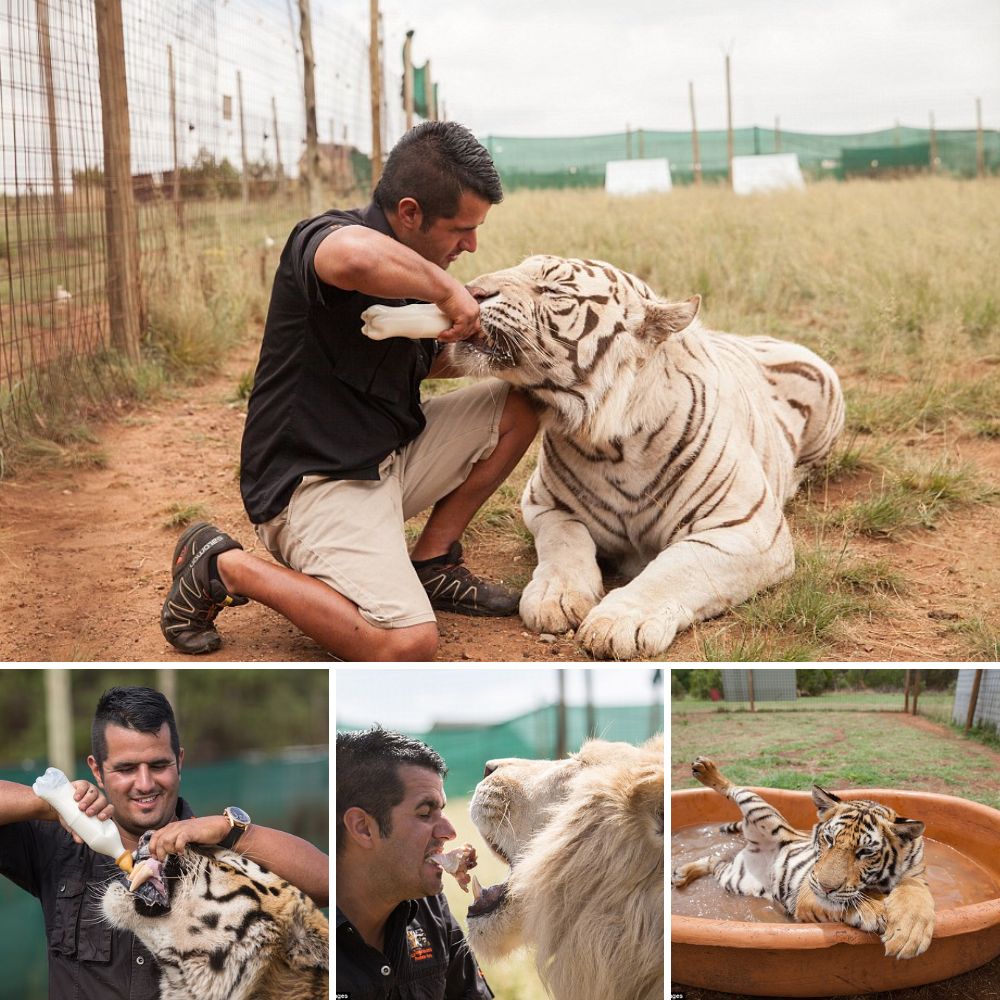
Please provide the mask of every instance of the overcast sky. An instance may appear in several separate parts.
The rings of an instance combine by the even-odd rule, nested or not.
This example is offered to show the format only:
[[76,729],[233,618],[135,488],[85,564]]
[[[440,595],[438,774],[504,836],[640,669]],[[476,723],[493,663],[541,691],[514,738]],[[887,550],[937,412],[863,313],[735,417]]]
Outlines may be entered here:
[[[377,721],[388,728],[425,732],[435,721],[489,723],[498,722],[554,702],[558,692],[557,669],[533,666],[496,669],[466,665],[456,668],[353,669],[340,668],[334,672],[336,718],[339,722],[372,724]],[[646,705],[651,701],[651,678],[655,668],[613,667],[591,669],[595,703],[606,705]],[[566,669],[566,700],[571,704],[585,704],[584,669]]]
[[[735,126],[772,126],[777,115],[784,130],[823,132],[869,131],[901,124],[926,128],[932,110],[939,128],[970,128],[975,126],[975,97],[982,97],[985,127],[1000,128],[1000,2],[996,0],[589,0],[468,0],[462,3],[433,0],[382,0],[387,64],[396,70],[406,29],[414,29],[414,62],[430,60],[450,119],[462,121],[480,135],[555,136],[598,134],[632,128],[688,130],[688,81],[694,82],[699,128],[725,128],[724,53],[731,53]],[[367,30],[368,0],[334,0],[336,9]]]

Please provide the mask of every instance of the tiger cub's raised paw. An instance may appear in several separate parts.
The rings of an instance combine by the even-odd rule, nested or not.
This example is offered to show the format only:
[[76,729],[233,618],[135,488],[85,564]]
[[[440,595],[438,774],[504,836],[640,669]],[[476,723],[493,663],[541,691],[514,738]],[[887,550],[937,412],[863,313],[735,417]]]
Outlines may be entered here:
[[704,785],[718,791],[722,791],[731,784],[721,773],[713,760],[702,757],[697,757],[692,764],[692,776]]

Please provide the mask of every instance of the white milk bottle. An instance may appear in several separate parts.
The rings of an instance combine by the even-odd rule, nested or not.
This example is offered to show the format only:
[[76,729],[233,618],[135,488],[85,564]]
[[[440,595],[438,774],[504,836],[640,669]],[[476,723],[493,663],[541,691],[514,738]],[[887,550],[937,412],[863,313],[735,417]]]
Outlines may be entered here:
[[133,866],[132,854],[124,848],[118,828],[111,819],[101,821],[95,816],[89,816],[79,808],[79,804],[74,798],[75,790],[63,772],[50,766],[44,774],[38,777],[31,787],[36,795],[49,802],[73,831],[94,851],[114,859],[119,867],[128,874]]
[[396,307],[381,305],[370,306],[361,315],[363,322],[362,333],[371,339],[381,340],[393,337],[403,337],[411,339],[426,339],[435,338],[452,326],[451,320],[432,303],[415,303],[406,306]]

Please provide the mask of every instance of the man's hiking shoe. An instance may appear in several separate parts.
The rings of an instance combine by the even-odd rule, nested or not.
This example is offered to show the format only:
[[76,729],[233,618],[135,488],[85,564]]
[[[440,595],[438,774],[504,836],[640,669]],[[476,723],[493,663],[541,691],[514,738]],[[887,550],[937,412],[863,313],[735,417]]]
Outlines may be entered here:
[[167,641],[181,652],[192,654],[211,652],[220,647],[221,638],[213,623],[219,611],[226,607],[247,604],[248,598],[228,593],[218,576],[211,573],[210,562],[213,557],[232,549],[242,549],[241,545],[225,533],[204,521],[189,527],[180,537],[174,551],[172,565],[173,582],[161,612],[160,627]]
[[473,616],[489,616],[502,617],[514,614],[518,609],[520,594],[509,590],[502,585],[483,580],[472,574],[463,564],[461,543],[457,541],[452,543],[447,553],[436,560],[417,562],[414,566],[434,609]]

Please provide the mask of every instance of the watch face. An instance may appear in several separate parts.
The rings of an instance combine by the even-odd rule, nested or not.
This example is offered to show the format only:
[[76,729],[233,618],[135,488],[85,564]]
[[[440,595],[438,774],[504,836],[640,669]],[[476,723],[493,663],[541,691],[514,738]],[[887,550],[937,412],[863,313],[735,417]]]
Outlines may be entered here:
[[234,821],[241,824],[248,824],[252,821],[250,817],[241,807],[231,806],[226,810]]

